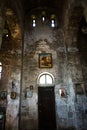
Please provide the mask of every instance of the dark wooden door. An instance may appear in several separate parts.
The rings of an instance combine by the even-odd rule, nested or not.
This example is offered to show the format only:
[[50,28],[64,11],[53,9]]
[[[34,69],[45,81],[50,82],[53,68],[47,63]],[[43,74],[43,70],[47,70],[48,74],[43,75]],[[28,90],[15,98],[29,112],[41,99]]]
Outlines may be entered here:
[[39,124],[38,123],[39,127],[39,130],[56,130],[56,125],[55,110],[55,100],[54,91],[54,87],[38,87],[38,110]]

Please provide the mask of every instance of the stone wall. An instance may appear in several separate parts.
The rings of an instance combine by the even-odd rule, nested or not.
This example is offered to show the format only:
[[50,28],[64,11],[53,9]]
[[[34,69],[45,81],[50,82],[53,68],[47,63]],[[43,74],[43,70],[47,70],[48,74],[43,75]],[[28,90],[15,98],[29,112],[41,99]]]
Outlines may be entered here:
[[[36,12],[37,17],[37,21],[36,28],[32,27],[32,21],[31,16],[34,12],[28,13],[25,19],[24,32],[24,38],[21,44],[20,34],[21,35],[20,31],[15,32],[19,27],[17,23],[16,29],[13,25],[11,26],[15,28],[12,30],[13,37],[7,38],[4,37],[2,42],[2,36],[0,40],[0,43],[3,43],[0,52],[0,61],[3,66],[2,73],[2,77],[0,81],[0,92],[5,91],[7,92],[7,99],[4,100],[0,99],[0,106],[5,108],[6,113],[6,130],[18,130],[19,126],[21,130],[34,130],[38,129],[38,88],[39,84],[38,83],[38,76],[44,72],[50,73],[54,76],[55,96],[56,119],[57,130],[71,129],[82,130],[86,130],[87,126],[87,97],[85,91],[84,80],[84,74],[86,79],[86,75],[87,72],[85,67],[86,65],[86,59],[79,51],[77,44],[77,28],[73,26],[73,21],[69,25],[69,14],[75,18],[76,17],[68,13],[70,9],[66,11],[66,15],[64,19],[65,21],[61,24],[65,24],[65,28],[58,23],[56,24],[59,25],[54,28],[51,27],[49,17],[46,19],[46,23],[41,21],[41,17],[40,10]],[[43,69],[39,67],[39,53],[52,53],[52,68],[45,68]],[[26,97],[26,92],[30,86],[33,86],[33,93],[30,97]],[[12,100],[11,95],[12,87],[14,87],[17,94],[16,98]],[[59,94],[59,89],[63,89],[65,92],[65,96],[63,97]],[[9,15],[9,20],[10,22],[14,21],[15,17],[11,20]],[[2,19],[0,19],[0,24],[2,23]],[[81,62],[81,60],[84,61],[85,62]],[[68,4],[68,8],[70,7]],[[68,20],[65,20],[67,18]],[[82,71],[85,70],[85,72]],[[86,81],[85,79],[85,85]]]
[[[23,73],[22,90],[22,94],[21,115],[21,129],[25,130],[24,129],[23,126],[25,126],[25,129],[28,130],[34,129],[38,129],[38,85],[37,80],[40,74],[44,72],[46,72],[50,73],[54,76],[55,80],[55,91],[56,111],[56,121],[57,129],[78,129],[78,130],[82,129],[86,127],[86,123],[85,122],[87,118],[85,117],[84,121],[82,120],[83,118],[84,112],[86,108],[86,104],[84,107],[83,105],[83,98],[85,103],[86,99],[86,98],[83,92],[80,97],[79,93],[77,93],[76,88],[78,84],[82,86],[83,80],[82,70],[80,61],[78,49],[76,43],[76,39],[73,43],[72,39],[75,39],[75,37],[73,29],[68,32],[68,36],[70,39],[65,40],[64,32],[63,28],[59,27],[60,28],[51,28],[49,24],[49,22],[45,23],[42,24],[40,20],[36,20],[38,25],[34,28],[30,25],[32,25],[31,21],[25,20],[25,26],[24,45],[23,66]],[[51,53],[52,55],[53,67],[49,69],[43,69],[39,68],[39,63],[38,59],[40,53]],[[31,85],[33,85],[33,96],[30,98],[25,98],[24,96],[24,92],[26,88],[30,86]],[[58,93],[60,88],[64,88],[66,91],[66,97],[62,98]],[[67,49],[66,42],[71,41],[68,47]],[[80,106],[83,106],[83,108],[80,109]],[[40,19],[39,15],[37,19]]]

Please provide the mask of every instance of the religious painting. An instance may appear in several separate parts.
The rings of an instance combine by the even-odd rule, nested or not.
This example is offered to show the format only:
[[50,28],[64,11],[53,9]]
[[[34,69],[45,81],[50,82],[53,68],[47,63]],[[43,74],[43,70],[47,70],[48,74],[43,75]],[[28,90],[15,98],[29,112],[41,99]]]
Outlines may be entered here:
[[84,95],[85,93],[84,83],[77,83],[74,85],[75,97],[75,101],[79,100],[78,99],[78,95]]
[[42,68],[52,68],[52,54],[50,53],[42,53],[40,54],[39,55],[39,67]]
[[84,93],[84,84],[78,83],[76,84],[75,85],[75,93],[79,95],[85,94]]
[[3,99],[7,99],[7,91],[1,91],[0,94],[0,99],[5,100]]
[[10,94],[11,99],[16,99],[17,93],[15,92],[11,92],[11,96]]
[[25,98],[31,98],[33,95],[33,91],[31,89],[30,91],[26,91],[25,94]]
[[60,88],[59,91],[59,95],[64,98],[68,97],[67,96],[67,93],[65,89],[64,88]]
[[33,95],[33,85],[31,85],[25,89],[25,98],[31,98]]

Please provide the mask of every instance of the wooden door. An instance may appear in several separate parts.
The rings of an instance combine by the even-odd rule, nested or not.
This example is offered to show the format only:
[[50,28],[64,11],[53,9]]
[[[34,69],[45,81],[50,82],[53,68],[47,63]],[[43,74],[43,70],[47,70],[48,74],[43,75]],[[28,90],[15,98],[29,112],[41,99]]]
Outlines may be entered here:
[[55,110],[55,100],[54,91],[54,87],[38,87],[38,110],[39,124],[38,123],[39,127],[39,130],[56,130],[56,125]]

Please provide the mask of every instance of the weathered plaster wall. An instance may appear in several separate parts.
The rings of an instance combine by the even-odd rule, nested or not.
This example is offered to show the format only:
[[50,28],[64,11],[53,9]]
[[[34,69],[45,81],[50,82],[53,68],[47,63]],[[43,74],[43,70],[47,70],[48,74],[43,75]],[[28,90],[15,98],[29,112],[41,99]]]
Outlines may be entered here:
[[[2,71],[3,71],[2,75],[2,79],[0,81],[1,87],[0,92],[2,91],[6,91],[7,93],[7,97],[6,101],[1,99],[0,100],[0,105],[1,107],[5,107],[6,113],[6,129],[10,129],[8,130],[12,129],[12,128],[17,130],[18,128],[18,118],[19,108],[19,104],[20,88],[20,79],[21,67],[20,69],[21,65],[21,56],[19,55],[17,55],[17,58],[15,54],[14,55],[10,53],[6,52],[8,53],[4,53],[0,55],[0,59],[3,66]],[[17,94],[16,99],[11,99],[12,83],[13,81],[15,84]]]
[[[21,44],[21,33],[18,31],[19,32],[14,32],[14,28],[13,30],[16,40],[13,39],[15,38],[11,35],[10,30],[10,29],[5,27],[8,27],[5,24],[6,22],[4,18],[4,12],[3,14],[3,18],[0,17],[0,38],[1,36],[0,41],[1,46],[0,53],[0,61],[2,64],[2,72],[0,82],[0,92],[1,94],[4,90],[5,91],[7,95],[6,99],[2,99],[0,96],[0,112],[1,112],[3,108],[5,110],[4,115],[5,113],[4,117],[6,117],[5,122],[5,126],[6,130],[10,130],[14,129],[18,130],[19,110],[20,91],[20,87],[21,71],[21,55],[22,57],[21,49],[22,51]],[[12,82],[14,82],[15,86],[15,88],[17,95],[15,99],[12,99],[11,96],[12,86]],[[19,33],[18,37],[16,37],[16,33],[17,34]],[[13,17],[11,13],[11,16],[8,17],[12,18]],[[6,30],[7,28],[8,32],[6,33],[5,29]],[[12,21],[11,23],[11,27],[13,25]],[[8,36],[5,35],[8,34]],[[15,30],[17,31],[17,29]],[[15,18],[16,20],[16,17]]]
[[[24,39],[23,44],[24,42],[23,57],[21,51],[22,51],[20,36],[20,32],[16,33],[14,39],[9,41],[10,40],[5,39],[0,52],[0,61],[2,62],[3,68],[2,78],[0,81],[0,91],[4,91],[3,90],[7,91],[7,100],[1,100],[0,98],[0,104],[1,106],[6,108],[6,130],[18,130],[19,113],[20,93],[20,88],[22,89],[21,96],[21,109],[20,122],[21,130],[34,130],[38,129],[38,82],[37,84],[38,77],[41,73],[45,72],[49,72],[50,73],[54,76],[55,82],[55,88],[56,116],[56,120],[57,130],[66,129],[86,130],[87,126],[87,122],[86,124],[87,118],[87,99],[84,88],[84,80],[82,68],[81,63],[85,64],[79,60],[81,60],[79,56],[79,51],[77,47],[77,28],[73,27],[69,24],[69,16],[72,11],[69,13],[70,9],[66,11],[65,21],[65,29],[64,26],[59,26],[56,28],[51,28],[49,19],[48,18],[46,23],[42,23],[40,15],[37,15],[37,25],[34,29],[32,26],[32,23],[30,15],[27,15],[26,19],[25,20]],[[52,57],[53,67],[48,69],[41,69],[39,68],[39,64],[38,57],[40,53],[51,53]],[[30,98],[25,98],[25,89],[31,85],[33,85],[33,96]],[[11,94],[12,82],[16,83],[15,84],[17,95],[16,99],[11,99]],[[59,93],[59,88],[64,88],[66,91],[66,97],[61,97]],[[82,90],[77,90],[81,92],[80,93],[80,94],[76,92],[76,85],[78,85],[82,87]],[[14,21],[15,16],[12,20],[9,15],[10,22]],[[3,27],[2,24],[2,18],[0,21],[0,26]],[[12,30],[13,34],[17,28],[15,30],[15,28]],[[0,39],[0,43],[2,43],[2,39]],[[73,26],[73,19],[71,23]],[[23,61],[23,67],[22,64],[22,59]],[[86,76],[86,71],[85,73],[85,78]],[[72,0],[71,4],[74,1]],[[68,4],[68,8],[70,7]],[[2,35],[2,30],[1,33]]]
[[[86,125],[86,117],[82,122],[83,116],[82,112],[86,110],[86,104],[82,109],[82,111],[80,110],[80,106],[84,106],[83,105],[86,100],[86,98],[84,94],[80,96],[75,93],[76,92],[75,88],[76,83],[83,83],[83,78],[81,64],[80,62],[78,49],[76,43],[76,31],[71,28],[67,34],[68,34],[68,39],[65,39],[63,28],[51,28],[49,24],[49,22],[45,23],[42,24],[40,20],[37,20],[37,26],[34,28],[31,26],[33,22],[26,20],[25,25],[24,45],[23,66],[23,80],[22,95],[21,116],[21,129],[25,129],[23,127],[24,124],[25,128],[30,130],[33,129],[38,129],[38,87],[37,80],[39,75],[44,72],[48,72],[52,74],[54,76],[55,80],[55,90],[56,110],[56,119],[57,129],[63,129],[61,128],[72,129],[85,129]],[[38,55],[41,53],[52,53],[53,67],[50,69],[40,69],[39,66]],[[25,98],[24,95],[24,91],[28,86],[33,85],[33,97],[31,98]],[[59,88],[63,88],[66,90],[67,94],[66,98],[62,98],[59,94]],[[69,41],[69,46],[67,47],[66,45]],[[84,99],[84,102],[81,101]],[[39,17],[38,15],[38,19],[40,19]]]

